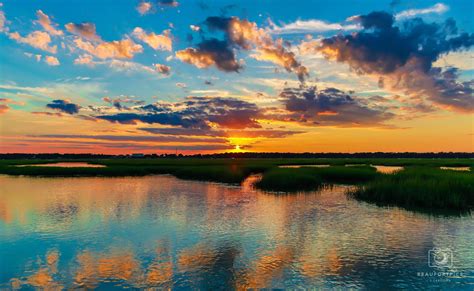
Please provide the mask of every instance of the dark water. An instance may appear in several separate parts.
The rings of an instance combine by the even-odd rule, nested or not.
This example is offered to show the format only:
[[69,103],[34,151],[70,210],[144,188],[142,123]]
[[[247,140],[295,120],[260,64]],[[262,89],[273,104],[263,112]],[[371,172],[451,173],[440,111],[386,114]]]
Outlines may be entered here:
[[[33,178],[0,176],[0,289],[31,288],[60,289],[83,287],[105,289],[124,287],[136,288],[155,287],[179,289],[238,289],[267,287],[280,288],[314,287],[319,288],[364,288],[385,290],[395,288],[454,288],[472,290],[474,286],[474,221],[473,217],[434,217],[393,208],[387,209],[347,199],[344,193],[348,186],[339,186],[319,192],[288,196],[275,196],[255,191],[247,184],[239,188],[210,183],[185,181],[168,176],[152,176],[136,178]],[[428,255],[432,255],[433,268],[428,265]],[[428,254],[435,248],[444,250]]]

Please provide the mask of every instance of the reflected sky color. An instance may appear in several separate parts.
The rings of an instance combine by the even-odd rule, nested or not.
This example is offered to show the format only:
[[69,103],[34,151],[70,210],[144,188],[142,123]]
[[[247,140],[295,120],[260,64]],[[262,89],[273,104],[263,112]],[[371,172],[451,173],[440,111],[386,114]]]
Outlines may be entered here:
[[344,193],[348,186],[337,186],[325,189],[320,192],[289,196],[278,196],[262,193],[251,189],[251,180],[240,187],[200,182],[183,181],[170,176],[152,176],[136,178],[62,178],[55,179],[0,176],[0,255],[1,261],[0,286],[5,288],[16,287],[66,288],[75,287],[114,287],[213,288],[220,286],[237,289],[270,287],[287,288],[300,286],[359,288],[461,286],[467,287],[472,278],[451,278],[449,282],[439,284],[417,276],[417,272],[433,271],[427,264],[427,251],[433,247],[450,248],[454,251],[454,266],[449,270],[460,271],[471,277],[474,260],[472,253],[474,226],[472,217],[431,217],[394,208],[386,209],[347,199]]

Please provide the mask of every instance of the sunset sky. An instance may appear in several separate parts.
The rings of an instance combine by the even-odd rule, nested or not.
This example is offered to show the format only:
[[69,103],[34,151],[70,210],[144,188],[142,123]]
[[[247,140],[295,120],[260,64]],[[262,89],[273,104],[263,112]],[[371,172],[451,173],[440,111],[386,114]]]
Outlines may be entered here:
[[474,40],[474,1],[342,0],[285,1],[279,0],[210,1],[196,0],[110,1],[6,0],[0,4],[0,153],[175,153],[201,153],[255,151],[261,152],[474,151]]

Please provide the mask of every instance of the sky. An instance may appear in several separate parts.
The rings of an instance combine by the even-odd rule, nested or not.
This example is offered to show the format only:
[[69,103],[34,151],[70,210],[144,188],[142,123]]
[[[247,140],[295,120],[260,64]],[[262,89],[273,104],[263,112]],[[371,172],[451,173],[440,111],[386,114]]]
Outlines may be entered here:
[[4,0],[0,5],[0,153],[98,153],[111,154],[154,153],[287,152],[405,152],[474,151],[474,46],[474,1],[340,0],[285,1],[279,0],[228,1],[178,0],[129,1],[56,0]]

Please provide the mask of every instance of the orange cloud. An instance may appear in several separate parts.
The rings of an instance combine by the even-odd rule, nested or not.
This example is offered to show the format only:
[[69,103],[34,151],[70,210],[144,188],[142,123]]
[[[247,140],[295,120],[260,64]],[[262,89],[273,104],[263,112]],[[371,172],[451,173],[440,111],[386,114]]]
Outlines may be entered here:
[[38,10],[36,14],[38,18],[37,23],[39,23],[43,28],[46,31],[50,34],[56,36],[58,36],[63,35],[63,31],[59,30],[56,28],[57,24],[52,23],[48,15],[47,15],[40,10]]
[[165,75],[169,75],[170,73],[171,68],[168,66],[161,64],[155,64],[155,69],[160,73]]
[[182,61],[193,65],[199,68],[207,68],[211,66],[216,64],[211,52],[203,52],[196,50],[198,49],[191,48],[187,48],[187,49],[176,52],[176,57]]
[[89,53],[90,54],[102,59],[111,58],[122,58],[131,59],[136,53],[140,53],[143,51],[143,47],[140,45],[135,43],[130,39],[124,39],[119,41],[103,42],[96,45],[88,41],[85,41],[80,38],[73,40],[77,47]]
[[137,6],[136,9],[141,15],[145,15],[145,14],[149,13],[152,8],[152,4],[150,2],[142,1],[144,2],[140,2]]
[[52,56],[46,56],[45,58],[45,62],[50,66],[59,66],[60,64],[59,60],[56,57]]
[[36,48],[52,53],[56,53],[57,51],[57,46],[50,46],[51,40],[51,38],[49,34],[45,32],[41,31],[35,31],[25,36],[27,37],[23,37],[17,32],[10,33],[8,36],[12,39],[20,43],[24,43]]
[[148,34],[141,28],[140,27],[136,27],[133,31],[133,36],[137,38],[139,40],[147,44],[155,50],[162,50],[171,51],[172,49],[172,39],[170,36],[170,30],[164,30],[162,34],[158,35],[152,32]]

